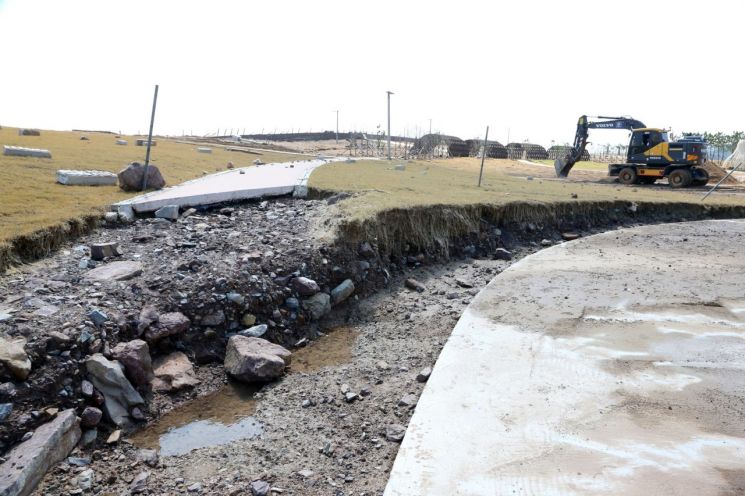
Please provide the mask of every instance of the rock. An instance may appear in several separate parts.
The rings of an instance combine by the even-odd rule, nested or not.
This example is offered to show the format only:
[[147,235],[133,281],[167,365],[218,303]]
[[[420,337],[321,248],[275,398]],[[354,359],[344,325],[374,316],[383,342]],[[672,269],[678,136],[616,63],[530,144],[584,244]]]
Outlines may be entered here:
[[0,362],[17,380],[25,381],[30,373],[32,364],[25,351],[26,340],[22,337],[14,338],[6,338],[0,337]]
[[243,326],[248,328],[254,326],[256,322],[256,316],[250,313],[244,313],[241,319],[241,322]]
[[88,271],[83,278],[94,281],[124,281],[140,275],[143,272],[142,263],[133,261],[118,261],[116,262],[111,262]]
[[432,372],[432,368],[430,367],[426,367],[419,372],[416,378],[417,382],[423,383],[427,382]]
[[318,320],[331,311],[331,297],[325,293],[318,293],[313,296],[304,300],[302,304],[305,309],[310,312],[313,319]]
[[145,492],[147,489],[147,480],[151,473],[147,471],[143,471],[136,475],[130,484],[129,488],[130,494],[139,494]]
[[81,467],[90,465],[91,461],[91,459],[87,457],[69,457],[65,460],[69,465],[74,466]]
[[104,219],[106,223],[110,224],[114,224],[118,222],[119,218],[119,216],[117,212],[105,212],[104,215]]
[[402,397],[399,401],[397,405],[404,408],[412,409],[417,405],[418,399],[416,395],[409,393]]
[[494,255],[494,258],[498,260],[503,260],[508,261],[512,259],[512,253],[507,250],[503,248],[497,248]]
[[338,304],[342,302],[352,295],[355,291],[355,287],[353,281],[349,279],[344,280],[344,281],[331,291],[331,299],[333,304]]
[[78,487],[84,491],[88,490],[92,487],[94,480],[95,475],[93,469],[86,469],[78,474],[77,479],[78,483]]
[[[118,243],[114,242],[104,243],[92,244],[90,247],[90,258],[97,261],[101,261],[106,258],[111,257],[121,256],[122,252],[119,247]],[[115,216],[118,214],[111,212],[107,212],[107,214],[112,214]]]
[[381,360],[376,363],[376,367],[381,370],[388,370],[390,369],[390,365],[386,362]]
[[571,233],[568,232],[560,234],[565,241],[570,241],[578,239],[580,235],[576,233]]
[[226,372],[238,380],[249,383],[270,381],[280,377],[291,360],[291,352],[283,347],[260,338],[236,335],[231,337],[228,342],[224,364]]
[[81,426],[85,428],[89,428],[96,427],[99,423],[102,417],[103,412],[99,409],[94,407],[88,406],[83,411],[80,417],[81,419]]
[[312,296],[319,292],[320,288],[318,284],[313,280],[305,277],[296,277],[291,280],[290,284],[291,288],[301,296],[307,297]]
[[178,334],[185,332],[189,329],[191,322],[186,316],[179,312],[172,312],[159,315],[157,324],[151,324],[144,335],[145,339],[151,342],[157,341],[165,337]]
[[90,397],[93,395],[94,391],[94,387],[92,383],[91,382],[87,380],[83,380],[81,383],[81,391],[84,397]]
[[226,319],[224,311],[221,309],[217,311],[203,317],[199,324],[202,326],[210,326],[208,327],[218,326],[224,324]]
[[268,324],[259,324],[261,325],[254,326],[248,329],[239,332],[239,335],[251,337],[260,337],[265,334],[268,329]]
[[186,355],[183,352],[177,351],[166,356],[157,358],[153,364],[153,370],[155,377],[152,382],[152,386],[155,391],[169,392],[188,387],[193,387],[200,383],[194,374],[193,366]]
[[156,210],[154,214],[156,218],[161,218],[171,220],[177,220],[179,217],[179,207],[176,205],[167,205]]
[[386,426],[385,436],[388,441],[395,442],[401,442],[405,435],[406,429],[403,425],[397,424],[393,424]]
[[1,424],[9,417],[12,412],[13,407],[12,403],[0,403],[0,424]]
[[245,303],[245,297],[239,293],[233,292],[231,292],[226,295],[227,299],[233,303],[239,306],[243,306]]
[[455,283],[459,286],[463,288],[473,288],[473,284],[471,282],[461,278],[456,278]]
[[103,355],[96,353],[85,361],[86,369],[94,386],[104,397],[104,410],[113,423],[120,427],[130,423],[129,409],[134,406],[143,404],[144,400],[127,379],[119,362],[107,360]]
[[96,326],[100,326],[109,320],[108,315],[102,311],[97,309],[95,309],[88,313],[88,317]]
[[119,205],[117,208],[117,214],[120,222],[127,224],[134,222],[135,216],[133,206],[124,204],[126,205]]
[[376,254],[375,250],[372,247],[369,242],[365,242],[360,245],[358,251],[359,255],[366,259],[370,259],[375,258]]
[[50,339],[51,343],[57,346],[63,346],[71,342],[71,338],[64,333],[57,331],[50,331],[46,334]]
[[118,429],[113,431],[107,439],[106,442],[108,444],[114,444],[118,443],[121,438],[122,430]]
[[249,488],[252,496],[266,496],[269,494],[270,486],[268,483],[262,480],[256,480],[249,483]]
[[[120,188],[125,191],[142,191],[142,187],[145,167],[137,162],[132,162],[124,169],[117,174]],[[161,189],[166,185],[165,181],[157,166],[149,164],[147,175],[147,189]]]
[[358,397],[358,394],[355,393],[350,391],[351,392],[346,392],[344,395],[345,400],[347,403],[351,403],[355,401]]
[[426,288],[423,284],[415,279],[411,278],[405,280],[405,287],[409,289],[414,290],[420,293],[425,292]]
[[546,247],[550,246],[554,243],[552,241],[547,239],[544,239],[540,241],[541,246]]
[[151,467],[156,467],[159,461],[159,457],[157,451],[153,449],[140,449],[137,453],[137,460],[146,464]]
[[124,367],[127,376],[135,385],[147,385],[153,378],[153,368],[148,345],[144,340],[137,339],[130,341],[117,344],[111,351],[113,358],[120,362]]
[[81,434],[77,417],[74,409],[69,409],[62,412],[53,420],[37,428],[31,439],[16,446],[7,453],[4,457],[6,461],[0,465],[0,495],[7,496],[13,495],[24,496],[31,494],[44,475],[52,466],[66,458],[77,443]]
[[195,483],[187,487],[188,492],[201,492],[202,490],[202,484],[200,483]]
[[79,446],[85,447],[89,446],[94,443],[97,438],[98,433],[97,429],[91,429],[85,431],[82,436],[79,442]]
[[296,472],[299,473],[297,474],[304,478],[308,478],[313,476],[316,474],[312,470],[306,469]]

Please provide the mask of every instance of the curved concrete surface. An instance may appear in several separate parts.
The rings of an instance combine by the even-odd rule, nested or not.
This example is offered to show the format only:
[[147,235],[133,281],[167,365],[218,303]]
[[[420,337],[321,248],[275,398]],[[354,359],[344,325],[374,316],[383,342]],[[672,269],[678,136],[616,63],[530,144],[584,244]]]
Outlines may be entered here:
[[745,221],[708,221],[644,227],[610,232],[558,245],[526,258],[496,277],[467,308],[442,352],[415,411],[391,474],[385,496],[506,495],[720,495],[745,493]]

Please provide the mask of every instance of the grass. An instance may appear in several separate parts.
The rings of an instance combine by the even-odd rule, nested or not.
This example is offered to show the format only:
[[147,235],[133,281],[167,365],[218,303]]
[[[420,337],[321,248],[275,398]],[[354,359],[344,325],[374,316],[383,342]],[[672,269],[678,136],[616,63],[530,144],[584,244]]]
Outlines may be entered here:
[[[573,167],[573,169],[582,170],[593,170],[608,172],[608,163],[599,162],[591,161],[578,161]],[[554,160],[534,160],[534,162],[554,166]]]
[[[133,193],[124,193],[115,186],[64,186],[54,182],[57,169],[84,169],[117,172],[133,161],[144,162],[146,148],[135,146],[135,136],[121,136],[129,142],[128,146],[115,145],[115,135],[104,133],[93,133],[42,131],[39,137],[19,136],[16,128],[3,127],[0,131],[0,144],[49,149],[53,159],[0,156],[0,243],[56,226],[67,221],[98,213],[106,206],[116,201],[131,197]],[[151,150],[151,163],[158,166],[168,185],[173,185],[226,167],[229,160],[237,167],[249,166],[257,157],[266,163],[296,160],[302,157],[265,150],[261,155],[225,151],[219,146],[213,146],[213,154],[204,154],[196,152],[196,145],[179,143],[174,140],[157,138],[157,145]],[[89,137],[89,141],[80,141],[82,135]]]

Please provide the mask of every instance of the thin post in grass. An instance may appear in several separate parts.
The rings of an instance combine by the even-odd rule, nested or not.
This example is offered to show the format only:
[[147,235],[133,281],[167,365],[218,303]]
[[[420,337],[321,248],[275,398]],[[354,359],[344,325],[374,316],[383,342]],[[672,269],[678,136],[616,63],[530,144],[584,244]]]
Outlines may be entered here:
[[482,151],[481,164],[478,185],[479,188],[481,185],[483,173],[485,157],[487,148],[487,142],[488,138],[489,126],[487,126],[486,129],[485,137],[483,146]]
[[147,178],[150,158],[152,139],[154,120],[156,108],[158,93],[159,85],[155,85],[154,95],[153,102],[149,132],[147,146],[146,155],[143,178],[142,185],[142,191],[145,191],[147,188]]

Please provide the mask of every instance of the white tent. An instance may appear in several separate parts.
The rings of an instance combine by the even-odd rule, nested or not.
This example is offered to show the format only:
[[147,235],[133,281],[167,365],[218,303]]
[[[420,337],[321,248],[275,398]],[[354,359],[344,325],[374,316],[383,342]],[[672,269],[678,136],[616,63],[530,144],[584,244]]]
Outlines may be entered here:
[[733,153],[724,160],[722,164],[723,168],[728,169],[734,169],[745,170],[745,140],[740,140],[737,145]]

